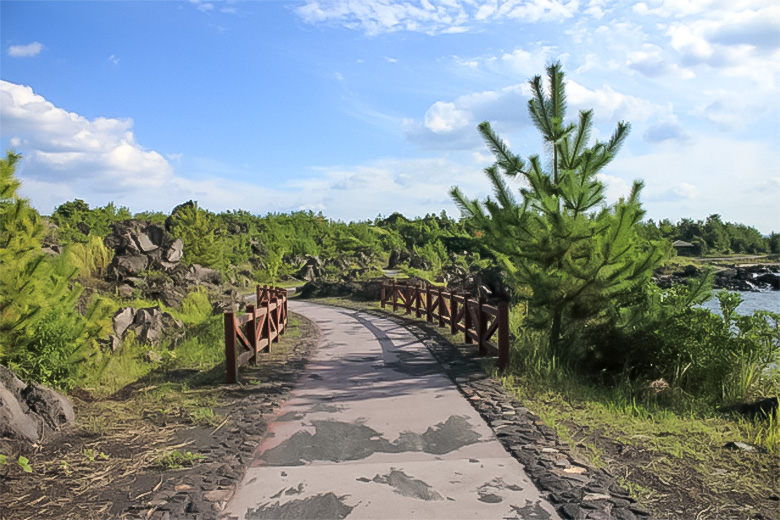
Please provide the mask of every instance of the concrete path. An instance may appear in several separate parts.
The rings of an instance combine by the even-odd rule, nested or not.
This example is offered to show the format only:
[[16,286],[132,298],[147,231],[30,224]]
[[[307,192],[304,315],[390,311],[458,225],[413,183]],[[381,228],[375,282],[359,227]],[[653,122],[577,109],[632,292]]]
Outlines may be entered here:
[[558,518],[552,506],[542,498],[523,470],[523,466],[505,451],[490,429],[442,371],[425,346],[406,329],[390,321],[364,313],[301,302],[290,302],[290,309],[316,322],[322,333],[321,341],[291,399],[282,407],[255,455],[255,460],[226,510],[226,516],[249,520],[278,518],[301,519],[539,519]]

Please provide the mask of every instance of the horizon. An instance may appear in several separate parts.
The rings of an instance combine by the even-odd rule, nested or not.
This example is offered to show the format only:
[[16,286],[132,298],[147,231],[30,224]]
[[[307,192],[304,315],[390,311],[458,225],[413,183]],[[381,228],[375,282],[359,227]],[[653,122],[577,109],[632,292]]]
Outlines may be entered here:
[[475,127],[486,119],[522,158],[545,150],[527,114],[528,79],[545,73],[546,64],[560,59],[566,74],[570,121],[580,109],[594,108],[597,139],[607,139],[620,119],[633,126],[624,148],[599,177],[607,187],[608,204],[627,194],[634,178],[646,181],[641,198],[646,220],[704,220],[710,215],[758,229],[765,236],[780,229],[780,7],[771,1],[748,0],[735,7],[715,0],[626,2],[545,0],[468,2],[368,0],[364,2],[335,1],[28,2],[0,1],[0,143],[24,156],[17,169],[23,194],[45,216],[62,203],[81,198],[93,209],[111,202],[136,214],[151,210],[167,213],[188,199],[213,212],[244,210],[257,215],[311,210],[335,221],[368,221],[397,212],[411,218],[444,212],[457,220],[461,215],[447,193],[456,184],[467,196],[485,198],[491,189],[482,169],[494,162]]

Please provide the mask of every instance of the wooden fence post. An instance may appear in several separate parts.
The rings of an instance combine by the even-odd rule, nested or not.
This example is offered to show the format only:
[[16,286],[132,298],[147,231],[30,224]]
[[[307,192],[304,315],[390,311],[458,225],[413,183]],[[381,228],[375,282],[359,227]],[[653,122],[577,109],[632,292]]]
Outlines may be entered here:
[[246,335],[253,353],[251,360],[253,364],[257,364],[258,342],[256,324],[256,314],[254,305],[250,304],[246,306],[246,312],[251,315],[249,320],[246,325]]
[[[280,340],[279,336],[280,334],[280,324],[281,320],[280,311],[280,305],[279,300],[275,292],[273,294],[273,301],[275,304],[275,309],[273,314],[274,320],[274,324],[276,332],[276,336],[274,339],[274,343],[278,343]],[[269,298],[269,309],[270,305],[271,298]]]
[[426,319],[429,323],[433,321],[432,308],[432,297],[431,292],[430,285],[426,284]]
[[480,297],[478,301],[477,324],[478,347],[479,355],[483,356],[487,354],[487,349],[484,343],[484,339],[487,329],[487,321],[484,314],[483,307],[485,301],[485,297]]
[[395,280],[393,280],[392,289],[392,294],[393,312],[397,311],[397,305],[398,307],[397,300],[397,285]]
[[405,314],[410,315],[412,310],[412,306],[413,302],[412,301],[411,296],[413,292],[413,287],[407,284],[405,287],[405,295],[406,299],[405,310]]
[[380,296],[381,308],[385,309],[386,303],[386,286],[384,281],[382,281],[380,287]]
[[455,293],[451,291],[450,296],[450,330],[451,334],[457,334],[457,316],[458,306]]
[[280,292],[282,309],[281,307],[281,325],[280,334],[284,334],[286,332],[287,324],[287,314],[288,310],[287,291],[285,290]]
[[503,301],[498,304],[498,338],[499,358],[498,363],[499,371],[503,371],[507,369],[509,365],[509,324],[508,303]]
[[238,377],[238,369],[237,365],[235,341],[236,339],[234,313],[232,312],[227,312],[224,314],[225,332],[225,343],[226,365],[226,382],[229,384],[233,384],[237,383]]
[[271,337],[272,333],[271,324],[272,317],[271,312],[271,303],[270,298],[265,299],[264,304],[266,311],[265,331],[264,332],[265,338],[268,338],[267,352],[271,353]]
[[420,306],[421,298],[421,291],[419,286],[415,286],[415,295],[414,299],[415,313],[417,319],[421,318],[421,310]]
[[444,307],[444,300],[442,292],[442,288],[438,288],[438,299],[439,321],[439,327],[444,327],[445,325],[444,317],[443,313]]
[[472,327],[471,309],[469,302],[469,293],[464,293],[464,329],[465,327],[464,336],[464,340],[466,344],[472,344],[473,342],[469,331]]

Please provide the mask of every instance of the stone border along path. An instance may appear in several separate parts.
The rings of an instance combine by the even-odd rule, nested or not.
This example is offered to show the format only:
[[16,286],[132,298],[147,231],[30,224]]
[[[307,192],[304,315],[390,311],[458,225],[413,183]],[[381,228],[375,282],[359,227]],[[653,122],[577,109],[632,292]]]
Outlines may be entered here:
[[[296,311],[307,316],[310,309],[327,309],[332,315],[351,316],[356,322],[343,333],[355,336],[374,335],[382,349],[353,355],[327,352],[345,348],[341,341],[326,341],[310,361],[306,375],[277,416],[257,453],[258,461],[251,467],[226,511],[230,518],[425,518],[551,518],[553,506],[560,518],[644,519],[649,516],[609,474],[572,459],[553,431],[505,391],[499,382],[486,376],[471,357],[463,355],[432,328],[405,318],[367,310],[356,311],[291,301]],[[390,403],[388,415],[376,414],[363,398],[371,394]],[[435,399],[433,407],[409,409],[409,400],[414,394],[427,394]],[[496,435],[465,409],[463,395]],[[327,317],[316,319],[326,335],[335,332]],[[399,385],[413,383],[413,393],[399,395]],[[439,363],[428,363],[423,344]],[[377,373],[381,365],[389,365],[390,371]],[[541,492],[528,485],[526,473]],[[505,450],[495,451],[496,437]],[[322,441],[329,441],[335,447],[327,448]],[[352,378],[352,388],[343,385]],[[442,368],[451,381],[441,375]]]

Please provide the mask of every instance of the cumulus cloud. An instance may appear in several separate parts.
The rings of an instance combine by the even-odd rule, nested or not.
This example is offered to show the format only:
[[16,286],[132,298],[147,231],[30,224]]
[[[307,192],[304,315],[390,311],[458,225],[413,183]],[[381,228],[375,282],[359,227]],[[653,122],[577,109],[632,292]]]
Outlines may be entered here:
[[[285,183],[277,180],[285,176],[276,176],[265,185],[234,180],[248,176],[228,174],[235,168],[209,160],[184,157],[180,154],[170,154],[167,159],[157,152],[143,148],[134,140],[132,120],[108,118],[89,119],[56,106],[26,86],[0,81],[0,118],[3,138],[25,156],[18,170],[23,183],[22,192],[44,214],[66,201],[81,197],[93,206],[100,206],[112,201],[136,212],[146,210],[167,210],[188,199],[198,200],[201,206],[216,211],[243,209],[258,213],[313,209],[326,212],[329,217],[346,220],[371,219],[379,213],[389,214],[397,210],[413,216],[443,209],[458,214],[447,192],[452,185],[461,185],[471,196],[484,196],[483,165],[465,153],[463,161],[444,159],[382,159],[359,165],[315,168],[309,177]],[[194,180],[175,174],[172,163],[184,165],[189,171],[224,172],[228,178],[205,175]]]
[[37,55],[43,50],[43,45],[39,42],[33,42],[26,45],[13,45],[8,48],[7,54],[12,57],[32,57]]
[[458,109],[454,103],[438,101],[425,113],[424,126],[431,131],[438,134],[448,133],[462,128],[469,123],[469,116],[465,111]]
[[566,90],[570,108],[577,109],[593,109],[595,121],[611,122],[619,120],[626,120],[632,122],[644,121],[657,114],[664,112],[664,108],[645,99],[616,91],[609,85],[599,89],[591,89],[569,79],[566,86]]
[[26,151],[27,159],[26,173],[39,181],[53,180],[64,174],[79,180],[91,179],[105,183],[107,189],[120,189],[146,186],[151,187],[161,186],[172,174],[171,167],[158,152],[145,150],[136,143],[132,130],[133,121],[129,119],[98,118],[91,120],[57,107],[36,93],[29,87],[0,80],[0,116],[4,134],[21,149]]
[[725,131],[738,131],[745,130],[751,124],[766,114],[768,105],[763,104],[755,92],[753,96],[745,96],[744,92],[736,92],[723,89],[705,90],[701,93],[701,102],[693,108],[692,113],[701,117]]
[[479,123],[486,120],[496,124],[503,130],[514,130],[527,126],[528,120],[526,106],[527,98],[524,94],[527,90],[527,85],[520,84],[493,91],[485,91],[461,96],[453,101],[436,101],[427,111],[422,122],[407,119],[404,123],[404,128],[407,139],[426,149],[473,150],[483,145],[476,128]]

